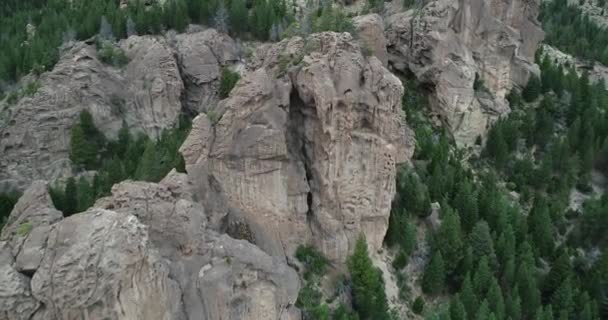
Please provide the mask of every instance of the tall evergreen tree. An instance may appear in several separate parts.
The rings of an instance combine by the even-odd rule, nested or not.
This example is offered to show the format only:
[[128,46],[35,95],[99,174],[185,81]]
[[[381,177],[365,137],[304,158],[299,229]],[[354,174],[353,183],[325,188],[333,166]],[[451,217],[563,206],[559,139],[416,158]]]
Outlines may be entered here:
[[78,198],[76,182],[74,178],[70,177],[67,181],[64,192],[63,203],[64,207],[62,211],[66,217],[72,215],[78,211]]
[[388,319],[388,307],[382,279],[381,271],[375,268],[368,254],[367,244],[363,234],[357,241],[353,255],[348,259],[347,263],[352,282],[354,305],[361,319]]
[[436,252],[431,259],[425,270],[422,281],[422,288],[425,293],[431,295],[436,295],[440,293],[444,286],[445,280],[445,271],[444,262],[440,252]]
[[445,269],[448,274],[455,272],[460,263],[464,252],[464,246],[459,217],[453,211],[445,201],[442,205],[442,223],[437,233],[435,244],[437,248],[441,253],[445,260]]

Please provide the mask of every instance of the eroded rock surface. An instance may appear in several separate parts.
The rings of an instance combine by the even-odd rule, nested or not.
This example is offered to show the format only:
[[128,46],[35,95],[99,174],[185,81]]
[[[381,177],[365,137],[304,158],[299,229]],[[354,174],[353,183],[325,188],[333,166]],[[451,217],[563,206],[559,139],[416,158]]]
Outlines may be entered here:
[[179,72],[177,62],[164,38],[147,36],[141,37],[134,36],[121,42],[121,46],[131,61],[122,68],[114,68],[99,61],[94,45],[83,43],[74,43],[63,52],[60,60],[52,71],[43,74],[37,81],[41,87],[33,95],[22,98],[17,104],[2,111],[0,126],[0,192],[10,188],[24,189],[35,179],[53,180],[72,174],[68,154],[71,128],[76,122],[81,111],[87,109],[92,115],[96,126],[109,137],[115,136],[125,120],[132,130],[144,132],[154,138],[163,130],[175,124],[181,111],[181,95],[184,87]]
[[218,90],[222,67],[229,65],[235,62],[239,59],[240,51],[239,47],[235,41],[227,35],[218,32],[214,29],[208,29],[203,31],[181,34],[176,37],[176,48],[186,87],[185,97],[187,106],[192,110],[198,112],[205,112],[219,101]]
[[540,1],[503,0],[491,1],[475,0],[467,1],[435,0],[427,3],[422,7],[395,14],[386,19],[386,34],[388,41],[389,60],[395,69],[414,72],[417,79],[432,86],[431,106],[447,126],[459,146],[472,145],[478,137],[484,138],[492,121],[510,111],[505,98],[513,86],[525,87],[530,74],[539,72],[534,64],[534,53],[544,34],[537,19]]
[[[128,181],[114,186],[111,196],[98,200],[94,207],[85,212],[46,225],[46,240],[39,246],[41,259],[38,264],[27,270],[18,271],[19,262],[13,258],[22,254],[9,247],[19,235],[9,232],[4,232],[0,247],[0,319],[43,319],[47,320],[72,319],[172,320],[233,319],[269,319],[298,320],[300,314],[294,306],[299,289],[298,274],[277,257],[272,257],[247,241],[237,240],[209,229],[204,207],[192,201],[187,176],[173,171],[160,184]],[[43,183],[33,185],[20,201],[14,216],[33,215],[20,212],[27,202],[30,208],[46,207]]]
[[[376,57],[365,57],[350,35],[329,32],[312,35],[306,40],[296,37],[267,48],[262,62],[239,82],[228,99],[221,101],[215,111],[222,116],[211,130],[209,118],[200,116],[193,122],[194,129],[182,147],[189,175],[194,184],[196,196],[201,199],[218,199],[208,194],[220,195],[226,205],[209,214],[247,224],[246,231],[257,245],[273,256],[291,256],[298,245],[308,242],[313,243],[335,262],[343,263],[359,235],[364,233],[372,249],[379,249],[387,227],[391,200],[395,191],[395,165],[406,161],[413,151],[413,139],[409,134],[401,108],[403,89],[399,80],[388,71]],[[226,221],[220,218],[212,218],[213,221]]]

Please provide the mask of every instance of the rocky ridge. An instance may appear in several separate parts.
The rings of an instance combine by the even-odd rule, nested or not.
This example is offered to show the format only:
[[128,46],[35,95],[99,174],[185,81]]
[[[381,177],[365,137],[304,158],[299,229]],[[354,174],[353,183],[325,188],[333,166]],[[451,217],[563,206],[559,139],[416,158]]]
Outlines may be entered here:
[[494,1],[490,3],[481,0],[463,1],[435,0],[405,11],[388,16],[385,21],[389,60],[393,68],[402,72],[412,72],[418,80],[431,89],[430,101],[431,107],[451,132],[457,144],[461,146],[472,145],[479,138],[484,139],[487,131],[494,120],[510,111],[505,97],[513,87],[524,87],[531,73],[538,73],[538,69],[534,64],[534,53],[544,34],[537,19],[540,1]]
[[[273,256],[291,256],[299,244],[312,242],[333,261],[343,263],[361,232],[366,236],[371,248],[380,249],[387,228],[391,200],[395,192],[395,165],[406,162],[413,153],[413,136],[406,125],[400,104],[403,88],[398,79],[385,69],[376,57],[365,58],[349,34],[321,33],[306,38],[290,38],[266,50],[262,67],[245,75],[228,98],[222,101],[213,112],[221,116],[212,129],[213,119],[201,114],[194,120],[192,132],[182,147],[187,170],[200,198],[215,202],[223,198],[226,208],[218,210],[221,217],[211,219],[229,224],[240,223],[246,226],[245,237]],[[282,61],[290,61],[287,68]]]
[[[253,245],[243,240],[236,240],[208,229],[204,207],[190,200],[189,192],[176,189],[175,181],[180,181],[180,189],[187,189],[187,179],[184,175],[173,172],[159,184],[127,181],[114,186],[111,196],[99,200],[94,207],[83,213],[49,223],[54,209],[51,203],[40,203],[40,198],[48,197],[44,183],[38,181],[24,193],[1,236],[0,287],[7,291],[0,296],[0,319],[262,319],[296,319],[297,314],[293,308],[299,288],[297,273],[280,259],[269,256]],[[36,251],[40,265],[24,271],[19,264],[20,256]],[[45,240],[40,242],[33,241],[42,227],[47,231]],[[19,247],[12,247],[22,239],[24,244]]]

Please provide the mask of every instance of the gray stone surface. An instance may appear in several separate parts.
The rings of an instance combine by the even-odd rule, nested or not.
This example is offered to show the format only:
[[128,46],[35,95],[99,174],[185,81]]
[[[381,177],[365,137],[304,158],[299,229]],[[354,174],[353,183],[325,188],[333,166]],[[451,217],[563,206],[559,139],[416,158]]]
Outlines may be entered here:
[[402,87],[399,80],[388,71],[376,57],[365,57],[350,35],[335,33],[314,34],[305,41],[297,37],[260,49],[251,71],[240,80],[228,99],[222,101],[212,112],[221,116],[211,131],[207,117],[195,119],[193,131],[182,147],[189,176],[194,186],[196,196],[205,203],[223,201],[223,205],[209,212],[213,225],[224,218],[247,224],[245,239],[253,239],[258,246],[273,256],[291,256],[299,244],[312,242],[334,261],[343,263],[361,232],[366,235],[371,248],[379,249],[386,231],[391,200],[395,191],[394,181],[396,164],[407,161],[413,152],[413,139],[401,110]]
[[154,138],[165,128],[171,127],[177,122],[181,109],[180,99],[184,88],[173,53],[163,38],[150,36],[140,37],[134,36],[119,43],[131,61],[123,68],[111,67],[99,61],[94,45],[78,42],[65,48],[58,63],[52,70],[41,75],[37,81],[41,86],[32,96],[24,97],[14,106],[0,105],[0,186],[0,192],[13,188],[23,189],[36,179],[55,180],[72,174],[68,153],[71,127],[75,124],[81,111],[88,110],[92,115],[96,126],[109,137],[115,136],[125,120],[132,130],[144,132]]
[[[394,14],[386,18],[386,35],[388,42],[389,60],[395,69],[403,71],[410,70],[423,83],[430,84],[433,90],[430,101],[433,111],[441,118],[460,146],[472,145],[478,137],[484,138],[492,122],[510,111],[505,98],[513,86],[524,87],[531,73],[538,73],[538,69],[534,64],[534,53],[544,35],[537,18],[540,1],[473,0],[469,1],[433,0],[407,11]],[[474,89],[476,74],[483,83],[483,88]]]

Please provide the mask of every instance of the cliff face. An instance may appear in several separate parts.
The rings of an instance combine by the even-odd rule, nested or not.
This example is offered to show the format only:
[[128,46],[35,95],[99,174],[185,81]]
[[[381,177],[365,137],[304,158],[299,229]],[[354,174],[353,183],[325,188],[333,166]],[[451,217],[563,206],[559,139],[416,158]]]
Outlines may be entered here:
[[182,148],[189,174],[202,198],[215,202],[222,198],[226,208],[218,210],[218,214],[229,211],[228,215],[215,218],[219,228],[242,223],[248,231],[243,236],[274,256],[291,256],[299,244],[311,242],[337,263],[344,262],[360,233],[364,234],[372,248],[379,249],[387,228],[391,201],[395,191],[394,181],[396,164],[405,162],[413,152],[413,137],[406,125],[400,103],[403,91],[400,81],[386,70],[378,59],[364,57],[350,35],[333,33],[314,34],[307,39],[293,38],[273,46],[265,52],[262,67],[245,76],[227,99],[222,101],[213,112],[221,116],[215,127],[211,129],[209,116],[199,116],[194,122],[194,129]]
[[537,19],[540,1],[506,0],[485,1],[481,0],[435,0],[427,3],[422,7],[395,14],[386,19],[389,59],[395,69],[413,72],[418,79],[432,88],[431,106],[451,132],[459,146],[472,145],[478,137],[484,137],[492,121],[510,111],[505,97],[514,86],[524,87],[530,75],[538,72],[534,62],[534,53],[544,34]]
[[181,111],[180,98],[184,87],[179,72],[177,62],[163,37],[132,37],[120,43],[130,61],[122,70],[99,62],[94,46],[83,43],[76,43],[63,54],[61,59],[52,71],[42,75],[38,81],[41,86],[33,96],[22,98],[15,106],[8,106],[2,115],[4,124],[0,124],[0,190],[17,187],[23,189],[36,179],[54,180],[72,175],[69,157],[70,128],[76,123],[81,110],[88,110],[92,115],[96,126],[109,137],[115,136],[120,128],[124,119],[132,130],[143,132],[152,137],[158,136],[163,129],[173,126],[177,121]]
[[0,319],[122,319],[127,320],[172,319],[298,319],[298,314],[294,308],[299,286],[297,273],[278,258],[269,256],[251,243],[221,235],[207,228],[205,209],[199,204],[192,201],[186,176],[172,172],[162,183],[126,182],[114,186],[111,196],[99,200],[94,207],[85,212],[63,219],[51,205],[45,182],[35,182],[20,200],[0,238]]

